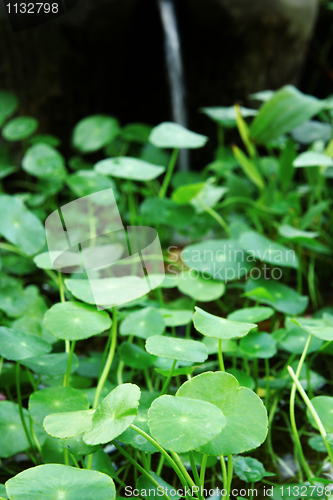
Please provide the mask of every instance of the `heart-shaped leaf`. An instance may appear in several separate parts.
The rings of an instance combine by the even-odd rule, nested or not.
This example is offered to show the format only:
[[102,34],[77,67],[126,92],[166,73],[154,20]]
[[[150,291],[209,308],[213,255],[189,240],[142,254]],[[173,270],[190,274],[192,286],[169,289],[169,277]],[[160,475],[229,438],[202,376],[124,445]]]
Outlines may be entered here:
[[118,157],[114,158],[109,158],[99,161],[94,167],[96,172],[105,175],[110,175],[113,177],[138,181],[150,181],[160,176],[165,170],[165,166],[157,166],[136,158],[128,157]]
[[29,411],[33,420],[42,427],[45,417],[50,414],[83,410],[88,410],[89,406],[89,402],[87,396],[80,391],[69,387],[51,387],[34,392],[29,399]]
[[207,359],[208,355],[206,346],[200,342],[192,340],[156,335],[148,338],[146,342],[146,348],[148,352],[154,355],[176,360],[192,362],[203,362]]
[[7,360],[17,361],[35,356],[37,356],[51,352],[51,345],[43,340],[35,336],[29,335],[14,329],[5,327],[0,327],[0,354]]
[[226,425],[226,421],[222,411],[214,405],[204,401],[192,399],[185,397],[178,397],[165,395],[155,399],[149,411],[149,426],[152,436],[166,449],[171,451],[183,453],[201,446],[215,438]]
[[201,277],[196,274],[193,277],[193,272],[190,271],[181,273],[179,280],[178,287],[179,290],[186,295],[190,296],[192,299],[203,302],[207,302],[219,299],[223,295],[225,291],[225,284],[221,282],[216,282],[212,280],[208,279],[208,280]]
[[104,311],[97,311],[95,307],[75,302],[64,302],[53,305],[46,313],[44,319],[44,324],[49,333],[60,339],[67,340],[78,340],[85,339],[98,334],[110,328],[111,324],[110,316]]
[[182,149],[195,148],[200,148],[204,146],[208,139],[207,137],[193,132],[178,124],[171,122],[164,122],[154,128],[153,129],[150,135],[149,140],[154,146],[162,148],[178,148]]
[[38,122],[35,118],[31,117],[18,117],[11,120],[3,127],[2,131],[2,135],[5,140],[12,142],[24,140],[31,136],[38,128]]
[[269,318],[274,314],[274,310],[269,307],[252,307],[240,309],[228,315],[227,319],[234,321],[243,322],[251,322],[258,323],[265,320]]
[[73,135],[73,144],[81,153],[89,153],[97,151],[105,146],[113,140],[120,132],[118,121],[114,117],[103,115],[94,115],[81,120],[75,127]]
[[260,398],[251,390],[243,387],[239,387],[238,382],[233,376],[225,372],[207,372],[193,378],[183,384],[177,392],[175,396],[197,399],[208,402],[215,405],[221,409],[226,419],[226,426],[217,437],[205,445],[200,447],[199,451],[211,455],[217,456],[231,454],[238,454],[258,447],[266,438],[268,425],[267,412]]
[[106,443],[114,439],[131,425],[134,421],[138,411],[138,407],[140,396],[140,391],[139,387],[133,384],[122,384],[109,393],[99,405],[96,410],[91,422],[83,437],[83,441],[87,444],[94,445]]
[[6,482],[6,488],[8,495],[11,500],[50,500],[58,499],[69,500],[91,500],[92,494],[99,500],[114,500],[116,495],[115,487],[112,478],[99,472],[85,469],[81,469],[58,464],[45,464],[25,470]]
[[233,321],[216,316],[206,312],[198,307],[195,307],[196,312],[193,316],[193,322],[197,331],[209,337],[224,339],[240,338],[248,334],[251,329],[257,328],[256,324]]
[[0,194],[0,209],[1,213],[0,224],[0,234],[4,236],[7,240],[16,245],[27,255],[32,255],[41,250],[45,243],[45,231],[43,225],[37,217],[25,207],[21,200],[15,197],[4,194]]
[[146,339],[150,336],[155,335],[161,335],[165,329],[165,325],[160,311],[151,307],[147,307],[135,312],[131,313],[125,318],[120,327],[120,334],[123,335],[134,335],[134,336]]

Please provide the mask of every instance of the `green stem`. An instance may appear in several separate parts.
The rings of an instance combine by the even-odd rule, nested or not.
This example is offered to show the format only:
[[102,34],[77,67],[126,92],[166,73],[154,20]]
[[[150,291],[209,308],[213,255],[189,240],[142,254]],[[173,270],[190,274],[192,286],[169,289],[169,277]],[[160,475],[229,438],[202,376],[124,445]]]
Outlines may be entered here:
[[162,455],[161,454],[158,465],[156,472],[158,476],[159,475],[160,476],[162,471],[165,459],[166,458]]
[[193,452],[194,451],[189,451],[189,457],[193,475],[196,483],[199,488],[199,490],[198,495],[200,500],[204,500],[204,498],[201,493],[200,482],[200,480],[194,457]]
[[206,469],[208,456],[209,455],[203,454],[201,466],[200,473],[200,484],[201,488],[204,488],[205,476]]
[[170,452],[175,462],[181,471],[186,480],[190,486],[191,487],[195,488],[197,486],[196,485],[191,477],[187,471],[179,456],[176,452]]
[[34,459],[33,461],[36,466],[38,462],[35,452],[35,451],[27,425],[24,416],[23,410],[21,393],[20,380],[20,363],[21,362],[17,361],[16,368],[16,386],[18,405],[20,419],[28,442],[31,449],[34,454]]
[[207,205],[200,199],[198,199],[198,202],[201,207],[219,223],[224,230],[228,238],[231,238],[232,236],[231,232],[229,227],[222,217],[213,209]]
[[179,149],[175,148],[172,153],[163,182],[160,190],[159,195],[160,198],[164,198],[166,194],[173,172],[174,169],[177,161]]
[[66,373],[63,380],[63,386],[65,387],[69,387],[70,383],[70,378],[72,361],[76,343],[76,341],[72,341],[72,342],[70,345],[70,349],[68,358],[67,369]]
[[4,361],[4,357],[0,356],[0,377],[1,379],[1,375]]
[[174,360],[172,366],[166,379],[163,385],[162,389],[160,393],[160,397],[161,396],[166,393],[167,390],[170,382],[173,375],[174,370],[176,365],[177,360]]
[[117,312],[116,307],[113,307],[113,311],[112,324],[110,331],[111,340],[109,354],[101,376],[98,382],[94,399],[93,404],[93,409],[97,408],[102,390],[109,373],[111,367],[115,352],[117,336]]
[[[224,488],[227,492],[228,481],[227,470],[225,462],[224,457],[222,454],[220,457],[221,468],[222,472],[223,484],[223,490]],[[222,497],[224,498],[227,496],[225,495]]]
[[229,500],[230,496],[231,486],[233,474],[233,459],[232,454],[229,454],[228,457],[228,475],[227,494],[227,500]]
[[[160,485],[143,467],[127,452],[115,441],[112,441],[112,443],[117,449],[133,466],[141,472],[141,474],[147,478],[149,482],[151,482],[156,488],[161,486]],[[167,500],[171,500],[169,496],[163,491],[163,495]]]
[[[302,447],[298,433],[296,424],[295,413],[295,404],[296,386],[295,381],[292,386],[290,397],[290,420],[292,432],[294,439],[295,444],[300,460],[302,464],[308,480],[313,484],[313,474],[306,461],[305,457],[303,453]],[[307,340],[303,350],[296,372],[296,378],[298,381],[304,362],[311,341],[312,335],[310,334]]]
[[269,359],[267,358],[266,357],[264,361],[265,363],[265,372],[266,384],[265,401],[265,405],[268,411],[268,407],[270,392],[270,374]]
[[223,358],[222,347],[222,341],[219,337],[218,342],[218,357],[219,361],[220,371],[224,372],[225,370]]
[[177,464],[169,455],[160,444],[145,432],[144,431],[133,424],[129,426],[135,431],[140,434],[156,448],[164,457],[170,465],[174,470],[179,478],[181,482],[184,487],[188,485],[187,484],[184,476]]
[[62,275],[59,271],[58,274],[58,281],[60,298],[61,302],[65,302],[64,286],[63,282]]
[[325,429],[319,416],[310,400],[302,386],[299,381],[292,368],[288,365],[288,371],[302,397],[312,416],[317,425],[318,429],[325,444],[326,449],[332,465],[333,467],[333,452],[331,447],[329,443],[326,438],[327,434]]

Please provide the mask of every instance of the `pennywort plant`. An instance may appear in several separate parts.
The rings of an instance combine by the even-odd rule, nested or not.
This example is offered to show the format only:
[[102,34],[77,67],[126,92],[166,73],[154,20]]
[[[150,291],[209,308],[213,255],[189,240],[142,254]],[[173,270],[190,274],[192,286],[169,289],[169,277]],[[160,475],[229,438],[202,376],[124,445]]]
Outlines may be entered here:
[[[251,97],[261,104],[257,110],[238,106],[201,109],[217,126],[217,148],[211,162],[200,171],[176,172],[178,150],[203,148],[209,138],[169,122],[152,127],[139,123],[122,126],[113,116],[97,115],[84,118],[75,126],[72,137],[73,157],[64,158],[58,137],[38,133],[37,119],[17,115],[18,101],[12,93],[0,91],[0,120],[3,138],[0,147],[0,323],[0,498],[12,500],[90,499],[112,500],[136,487],[144,499],[160,492],[167,500],[204,500],[207,490],[219,488],[224,499],[236,498],[241,487],[249,485],[249,498],[254,498],[254,489],[272,488],[272,498],[290,498],[279,487],[285,483],[320,498],[331,495],[325,467],[332,459],[332,400],[329,387],[332,371],[333,310],[327,296],[332,261],[331,186],[333,162],[331,99],[320,100],[287,86],[276,92],[262,92]],[[108,282],[119,302],[99,310],[86,272],[79,272],[82,261],[72,254],[64,275],[52,266],[58,255],[51,255],[46,244],[44,222],[52,212],[73,201],[96,193],[100,208],[107,205],[106,191],[112,189],[124,226],[151,226],[157,230],[164,258],[165,276],[148,272],[151,286],[149,293],[136,294],[143,278],[127,281],[127,289],[112,280]],[[96,213],[86,214],[91,240],[80,254],[93,252],[97,225]],[[118,262],[126,257],[129,245],[117,240],[112,247]],[[238,144],[229,144],[229,130],[233,128],[240,134]],[[82,222],[78,212],[71,222],[77,228]],[[140,260],[134,255],[130,263],[135,268]],[[287,463],[286,454],[293,456],[293,464]]]

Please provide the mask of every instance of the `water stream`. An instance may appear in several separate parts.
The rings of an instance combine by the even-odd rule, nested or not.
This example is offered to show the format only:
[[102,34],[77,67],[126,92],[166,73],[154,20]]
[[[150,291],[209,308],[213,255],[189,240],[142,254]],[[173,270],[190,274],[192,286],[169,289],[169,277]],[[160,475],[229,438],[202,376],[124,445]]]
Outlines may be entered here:
[[[173,0],[158,0],[158,4],[165,37],[165,50],[167,70],[169,82],[172,108],[172,117],[174,122],[187,128],[187,112],[185,102],[185,94],[184,73],[181,52],[181,47],[175,8]],[[189,171],[189,152],[186,150],[180,150],[178,164],[181,171]]]

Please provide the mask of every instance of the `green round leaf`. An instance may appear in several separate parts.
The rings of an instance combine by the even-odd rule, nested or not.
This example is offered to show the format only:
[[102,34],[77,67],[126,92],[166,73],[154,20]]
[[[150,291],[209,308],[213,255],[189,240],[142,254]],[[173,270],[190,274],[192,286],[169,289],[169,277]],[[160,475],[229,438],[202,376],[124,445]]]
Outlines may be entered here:
[[[19,410],[19,406],[9,401],[0,401],[0,433],[1,437],[0,444],[0,458],[7,458],[12,456],[29,448],[29,444],[20,419]],[[23,409],[25,419],[28,425],[28,419],[29,415],[27,410]]]
[[[295,327],[289,330],[285,331],[283,336],[278,340],[279,347],[288,352],[296,354],[302,354],[309,335],[305,330],[295,325]],[[316,352],[320,348],[324,341],[314,336],[313,335],[308,349],[308,353]]]
[[12,93],[1,89],[0,94],[0,126],[2,126],[7,119],[14,114],[18,107],[18,100],[16,96]]
[[[236,111],[234,106],[229,107],[207,107],[201,108],[201,111],[214,121],[227,128],[236,127]],[[253,109],[246,108],[239,105],[239,111],[242,117],[244,118],[257,115],[258,111]]]
[[182,149],[195,148],[200,148],[204,146],[208,139],[206,136],[192,132],[184,127],[172,122],[164,122],[154,128],[153,129],[150,135],[149,140],[154,146],[162,148],[178,148]]
[[7,492],[11,500],[91,500],[92,496],[101,500],[114,500],[116,495],[115,487],[112,478],[99,472],[85,469],[80,469],[59,464],[45,464],[25,470],[6,482]]
[[320,339],[328,341],[333,341],[333,316],[326,313],[322,319],[316,319],[298,318],[294,320],[300,327],[308,333],[311,334]]
[[275,242],[254,231],[247,231],[242,234],[239,240],[239,242],[244,251],[253,257],[261,261],[269,263],[276,266],[284,266],[293,268],[297,268],[299,264],[296,253],[291,249]]
[[113,177],[133,180],[138,181],[150,181],[160,176],[165,170],[165,166],[157,166],[136,158],[126,157],[117,157],[115,158],[109,158],[99,161],[94,167],[96,172],[105,175],[110,175]]
[[145,124],[139,123],[133,123],[125,126],[121,131],[121,135],[123,139],[129,142],[133,142],[141,144],[144,144],[148,142],[152,127]]
[[109,393],[99,405],[96,410],[90,425],[87,429],[83,437],[83,441],[87,444],[94,445],[106,443],[114,439],[131,425],[134,421],[138,411],[138,407],[140,396],[140,391],[139,387],[133,384],[122,384]]
[[72,411],[47,415],[44,420],[43,425],[46,432],[53,437],[60,438],[71,438],[83,433],[89,426],[92,420],[95,410],[91,409],[90,410],[76,411]]
[[154,485],[156,484],[151,483],[146,476],[140,476],[136,483],[136,487],[139,491],[140,497],[145,499],[154,498],[162,495],[162,489],[167,492],[171,500],[180,500],[181,496],[177,495],[177,490],[172,487],[171,485],[166,482],[159,476],[155,472],[149,471],[150,476],[159,484],[159,488]]
[[104,311],[97,311],[95,307],[75,302],[66,302],[56,304],[49,309],[45,315],[44,320],[44,324],[49,333],[60,339],[67,340],[78,340],[85,339],[98,334],[110,328],[111,324],[110,316]]
[[54,148],[46,144],[39,143],[28,148],[22,161],[22,168],[28,173],[42,179],[62,180],[66,173],[65,164],[63,156]]
[[237,476],[243,481],[250,483],[259,481],[268,475],[275,475],[270,473],[267,473],[262,463],[255,459],[251,457],[235,456],[233,462],[234,470]]
[[196,329],[198,331],[204,335],[211,337],[223,339],[239,338],[248,334],[250,330],[258,326],[255,324],[247,323],[228,320],[211,314],[195,306],[196,313],[193,316],[193,322]]
[[39,134],[37,135],[36,135],[30,139],[30,143],[33,144],[41,143],[46,144],[55,148],[60,146],[61,142],[59,138],[55,136],[47,134]]
[[[261,303],[267,304],[276,310],[283,313],[293,315],[302,314],[308,305],[308,297],[298,294],[294,289],[287,286],[274,280],[265,280],[263,277],[257,280],[249,279],[245,286],[246,296],[252,298],[252,292],[253,294],[253,301],[259,299]],[[258,288],[262,289],[259,297],[255,293]]]
[[89,402],[87,396],[80,391],[69,387],[51,387],[34,392],[29,399],[29,411],[33,420],[39,425],[42,426],[45,417],[50,414],[83,410],[87,410],[89,407]]
[[160,335],[164,332],[165,328],[165,324],[162,317],[160,311],[156,309],[151,307],[147,307],[135,312],[131,313],[125,318],[120,327],[120,335],[133,335],[141,338],[146,339],[150,336],[155,335]]
[[333,166],[333,159],[326,155],[318,152],[312,151],[308,151],[300,154],[293,162],[293,166],[297,168],[301,167],[305,167],[326,166],[326,167]]
[[127,342],[123,342],[120,347],[118,352],[120,357],[121,361],[123,361],[125,365],[135,369],[143,369],[147,368],[153,364],[156,358],[137,345]]
[[[227,372],[234,376],[242,387],[246,387],[252,390],[256,389],[255,388],[255,382],[253,378],[243,371],[236,368],[230,368]],[[225,352],[223,349],[223,343],[222,345],[222,350],[223,354]]]
[[[332,419],[333,411],[333,397],[325,396],[318,396],[310,400],[315,409],[325,429],[326,433],[331,434],[333,433],[333,417]],[[311,423],[311,425],[317,429],[318,427],[313,418],[309,410],[307,408],[307,415]]]
[[195,216],[194,208],[190,204],[185,205],[179,204],[170,199],[162,199],[157,197],[155,198],[146,198],[140,206],[140,211],[146,224],[153,225],[163,224],[177,228],[182,228],[190,226]]
[[[144,391],[142,391],[137,415],[133,423],[138,427],[149,435],[150,435],[150,430],[148,424],[148,411],[152,403],[159,395],[159,393]],[[143,451],[152,453],[157,451],[155,447],[144,437],[133,429],[129,427],[117,438],[120,441],[130,445],[138,449]]]
[[165,395],[156,399],[149,410],[149,426],[152,436],[166,449],[171,451],[183,453],[201,446],[216,437],[226,425],[226,420],[221,410],[214,405],[201,401],[184,397],[178,397]]
[[234,321],[258,323],[265,320],[269,318],[274,314],[274,310],[269,307],[252,307],[248,308],[245,308],[235,311],[227,316],[227,319]]
[[192,319],[193,311],[189,310],[175,309],[168,308],[168,309],[164,308],[160,308],[159,311],[163,318],[166,327],[172,327],[184,325],[188,324]]
[[[32,357],[22,360],[22,365],[23,365],[29,368],[37,374],[46,375],[54,377],[66,374],[69,355],[69,353],[55,353],[53,354],[49,354],[42,356],[36,356]],[[78,359],[75,353],[73,353],[72,361],[71,366],[71,372],[73,372],[77,369],[79,364]]]
[[[93,193],[106,190],[112,188],[114,193],[117,194],[116,187],[113,181],[105,176],[90,170],[81,170],[68,177],[66,181],[69,187],[74,193],[76,196],[81,197],[87,196]],[[101,205],[109,203],[109,196],[102,193],[100,193],[100,198],[94,201]]]
[[76,126],[73,135],[73,144],[81,153],[89,153],[97,151],[113,141],[120,131],[118,121],[114,118],[110,116],[100,115],[94,115],[81,120]]
[[192,362],[204,362],[208,356],[207,347],[202,343],[197,341],[157,335],[149,337],[146,341],[146,348],[148,352],[154,355],[164,357],[170,359]]
[[271,358],[277,353],[276,342],[270,334],[262,332],[251,332],[240,341],[240,347],[242,351],[246,354],[251,357],[258,358]]
[[254,392],[247,388],[239,387],[238,382],[233,376],[225,372],[207,372],[193,378],[182,385],[175,395],[188,398],[198,399],[212,403],[221,409],[226,419],[226,426],[218,436],[207,444],[201,447],[199,451],[207,454],[216,456],[242,453],[258,447],[266,438],[268,425],[267,412],[261,400]]
[[1,214],[0,221],[0,234],[4,236],[7,240],[16,245],[27,255],[32,255],[41,250],[45,243],[45,230],[40,220],[31,212],[25,207],[21,200],[15,197],[4,194],[0,194],[0,210]]
[[215,282],[210,279],[205,279],[195,274],[195,277],[190,271],[182,273],[179,279],[178,288],[181,292],[195,300],[203,302],[208,302],[219,299],[223,295],[225,291],[225,284],[221,282]]
[[32,135],[36,131],[38,127],[38,122],[35,118],[29,117],[17,117],[8,122],[2,129],[2,135],[6,140],[11,142],[20,141],[26,139]]
[[0,274],[0,310],[5,312],[7,316],[12,317],[16,317],[22,315],[27,307],[27,303],[25,295],[20,281],[10,276],[4,274]]
[[35,336],[26,334],[17,330],[5,327],[0,327],[0,355],[8,360],[17,361],[48,353],[51,351],[51,345],[43,340]]
[[220,239],[222,240],[209,240],[205,241],[185,247],[181,253],[181,257],[183,261],[188,268],[196,270],[211,277],[217,281],[231,281],[241,278],[249,272],[251,268],[251,263],[247,262],[245,252],[240,246],[238,241],[234,240]]

